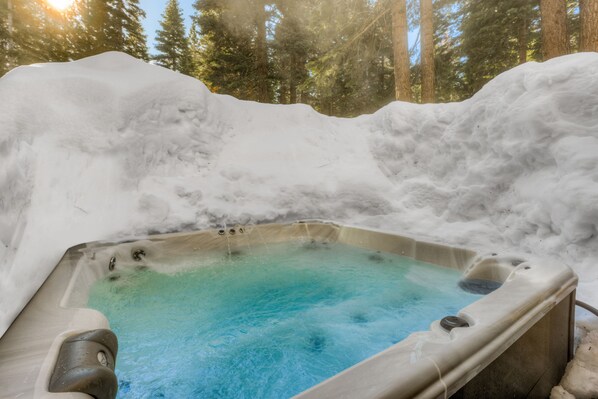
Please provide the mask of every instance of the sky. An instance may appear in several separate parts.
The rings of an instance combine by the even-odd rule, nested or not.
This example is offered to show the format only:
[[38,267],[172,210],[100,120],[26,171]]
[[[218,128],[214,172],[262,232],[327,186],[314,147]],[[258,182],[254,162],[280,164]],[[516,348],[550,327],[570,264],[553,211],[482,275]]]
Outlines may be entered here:
[[[160,27],[159,22],[169,0],[140,0],[140,7],[146,11],[146,17],[143,23],[144,28],[148,38],[148,43],[150,54],[155,54],[155,40],[156,32]],[[185,19],[187,30],[191,27],[191,15],[193,15],[195,10],[193,7],[194,0],[179,0],[179,3],[182,8]],[[417,38],[418,30],[415,30],[411,32],[410,31],[408,40],[410,49]]]

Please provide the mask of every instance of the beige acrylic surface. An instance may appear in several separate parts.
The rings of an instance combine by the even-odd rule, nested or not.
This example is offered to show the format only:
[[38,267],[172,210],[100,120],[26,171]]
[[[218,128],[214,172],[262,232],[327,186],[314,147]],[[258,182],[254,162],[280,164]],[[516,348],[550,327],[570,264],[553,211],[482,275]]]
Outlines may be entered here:
[[[389,233],[317,221],[251,226],[236,226],[228,229],[158,235],[126,243],[90,243],[69,249],[48,279],[6,333],[0,340],[0,397],[15,398],[90,398],[84,394],[57,394],[48,392],[47,388],[60,345],[68,336],[87,330],[108,327],[109,323],[101,313],[85,307],[92,283],[112,272],[108,268],[111,258],[115,258],[116,270],[142,265],[149,266],[200,256],[207,251],[231,252],[276,242],[317,240],[332,243],[336,242],[373,250],[388,252],[459,270],[468,278],[492,280],[503,283],[502,287],[461,310],[459,315],[470,323],[470,328],[457,328],[448,333],[435,320],[428,331],[413,333],[403,341],[298,395],[299,399],[352,398],[432,398],[449,396],[458,390],[501,354],[554,307],[574,292],[578,278],[569,268],[555,262],[492,254],[485,256],[470,250],[421,241]],[[140,261],[132,260],[132,254],[140,249],[145,254]]]

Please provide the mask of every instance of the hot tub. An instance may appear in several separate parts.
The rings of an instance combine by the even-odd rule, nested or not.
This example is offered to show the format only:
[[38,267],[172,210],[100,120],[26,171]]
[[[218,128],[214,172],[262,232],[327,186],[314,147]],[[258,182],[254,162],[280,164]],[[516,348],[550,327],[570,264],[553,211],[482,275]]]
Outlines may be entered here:
[[[395,254],[460,271],[464,288],[482,289],[500,287],[454,314],[469,326],[453,328],[441,319],[432,322],[427,331],[415,331],[405,339],[297,395],[301,399],[313,398],[512,397],[548,397],[551,387],[557,384],[572,353],[575,290],[577,278],[569,268],[556,262],[493,253],[481,254],[471,250],[422,241],[390,233],[318,221],[305,222],[234,227],[196,232],[158,235],[131,242],[83,244],[69,249],[42,287],[0,340],[0,384],[3,397],[68,398],[85,398],[96,389],[103,389],[103,383],[74,384],[79,392],[51,393],[67,383],[56,383],[58,373],[86,355],[86,371],[93,367],[99,369],[88,375],[109,375],[113,360],[106,354],[110,339],[105,336],[110,323],[102,313],[86,307],[92,286],[99,280],[126,268],[141,268],[166,261],[192,259],[208,252],[220,252],[229,256],[247,249],[277,243],[292,242],[337,243],[384,253]],[[78,347],[73,354],[64,354],[69,345]],[[96,330],[105,332],[100,339]]]

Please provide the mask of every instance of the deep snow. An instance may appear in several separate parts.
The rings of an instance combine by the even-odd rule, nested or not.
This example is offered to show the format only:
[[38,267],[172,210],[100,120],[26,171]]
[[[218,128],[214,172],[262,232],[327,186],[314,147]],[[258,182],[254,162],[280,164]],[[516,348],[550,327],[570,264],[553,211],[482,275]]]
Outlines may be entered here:
[[37,65],[15,69],[0,80],[0,324],[1,335],[51,271],[68,247],[85,242],[228,224],[320,218],[385,229],[489,251],[529,252],[546,257],[555,257],[570,265],[581,276],[578,297],[598,307],[598,53],[582,53],[539,63],[527,63],[497,77],[470,100],[451,104],[419,105],[395,102],[374,114],[349,120],[323,116],[304,105],[264,105],[211,94],[201,82],[118,53],[108,53],[71,63]]

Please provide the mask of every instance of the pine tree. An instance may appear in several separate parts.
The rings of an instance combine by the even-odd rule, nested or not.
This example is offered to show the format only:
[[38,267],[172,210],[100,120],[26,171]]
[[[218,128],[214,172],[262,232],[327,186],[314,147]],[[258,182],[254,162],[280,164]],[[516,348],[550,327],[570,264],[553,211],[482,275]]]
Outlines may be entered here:
[[141,20],[146,17],[146,12],[139,7],[139,0],[127,0],[125,11],[126,18],[124,26],[126,33],[124,48],[125,52],[139,59],[149,61],[147,42],[147,38],[142,25]]
[[10,44],[12,51],[14,66],[23,65],[44,61],[45,49],[41,44],[44,34],[44,23],[43,4],[39,1],[35,0],[26,2],[19,2],[12,0],[11,10],[10,12],[11,20]]
[[14,55],[13,48],[14,44],[12,34],[12,0],[0,0],[0,77],[2,76],[12,68],[14,64]]
[[318,40],[312,61],[308,64],[310,77],[309,81],[313,99],[311,103],[318,111],[331,115],[352,116],[367,112],[371,112],[394,99],[394,88],[392,68],[393,50],[391,33],[392,24],[390,3],[385,1],[374,3],[367,0],[333,0],[325,2],[314,2],[310,26]]
[[[463,70],[465,97],[469,96],[476,92],[487,82],[499,74],[519,64],[521,57],[522,48],[527,49],[526,59],[539,59],[540,36],[539,21],[539,7],[534,2],[519,0],[466,0],[459,12],[462,16],[460,42],[461,55],[464,60]],[[527,33],[522,39],[520,30],[523,15],[526,19]]]
[[[46,50],[42,55],[42,61],[57,61],[64,62],[70,60],[74,51],[75,29],[76,25],[74,23],[76,16],[75,10],[71,8],[62,11],[58,11],[45,5],[45,17],[43,21],[44,25],[42,29],[42,38],[40,46]],[[45,4],[45,0],[41,1]]]
[[47,2],[43,0],[32,0],[24,2],[9,0],[4,3],[10,6],[10,11],[7,15],[10,19],[6,26],[11,25],[7,29],[7,36],[8,55],[12,60],[13,66],[48,61],[65,61],[69,58],[70,39],[69,35],[71,26],[68,22],[70,18],[69,12],[59,12],[48,6]]
[[191,76],[201,79],[201,65],[203,58],[203,54],[204,50],[201,39],[201,35],[199,26],[197,22],[196,18],[192,18],[192,22],[191,26],[189,30],[188,38],[189,50],[191,61],[192,69],[190,73]]
[[307,29],[307,23],[306,19],[309,2],[297,2],[293,0],[280,0],[275,4],[280,14],[278,17],[279,21],[276,28],[273,46],[274,51],[273,62],[276,73],[278,92],[278,101],[282,103],[295,103],[308,100],[300,88],[306,83],[308,75],[306,64],[310,55],[312,38],[310,33]]
[[160,53],[153,57],[159,65],[185,74],[189,74],[193,71],[191,56],[189,49],[188,40],[185,34],[185,29],[183,15],[182,11],[177,0],[169,0],[160,23],[161,29],[157,31],[156,43],[157,42],[156,48]]
[[108,22],[105,27],[105,43],[104,43],[106,50],[123,51],[125,50],[126,33],[127,12],[124,0],[111,0],[106,2],[108,7]]
[[109,51],[125,51],[127,16],[127,9],[124,0],[80,0],[76,3],[76,10],[80,17],[77,19],[78,23],[76,30],[76,34],[73,58],[80,58],[97,54]]
[[140,20],[145,17],[145,12],[139,7],[138,0],[80,0],[75,3],[75,11],[79,17],[71,17],[77,24],[73,41],[72,57],[76,59],[109,51],[119,51],[126,52],[133,56],[141,59],[148,60],[146,38]]
[[458,101],[464,98],[465,94],[465,84],[464,80],[462,56],[460,45],[461,41],[459,27],[461,12],[461,0],[435,0],[434,5],[434,41],[435,75],[435,98],[437,102],[447,102]]
[[70,57],[72,48],[73,30],[72,18],[74,14],[72,10],[58,11],[48,5],[45,0],[16,1],[12,0],[0,0],[0,61],[0,75],[17,66],[40,62],[55,61],[67,61]]
[[528,38],[529,12],[529,10],[525,6],[521,11],[520,17],[518,23],[518,33],[517,38],[519,50],[518,54],[519,64],[524,64],[527,60]]
[[[194,17],[200,31],[201,61],[197,68],[199,78],[212,90],[219,93],[229,94],[241,99],[258,100],[271,99],[270,43],[264,31],[258,32],[258,17],[263,21],[264,16],[260,11],[260,5],[264,5],[263,0],[258,2],[243,0],[197,0],[194,6],[198,12]],[[266,21],[270,20],[269,15],[265,15]],[[197,54],[197,50],[191,50]],[[264,61],[264,49],[266,58]]]

